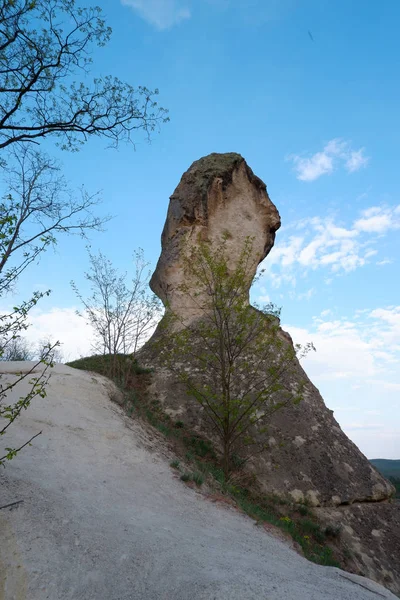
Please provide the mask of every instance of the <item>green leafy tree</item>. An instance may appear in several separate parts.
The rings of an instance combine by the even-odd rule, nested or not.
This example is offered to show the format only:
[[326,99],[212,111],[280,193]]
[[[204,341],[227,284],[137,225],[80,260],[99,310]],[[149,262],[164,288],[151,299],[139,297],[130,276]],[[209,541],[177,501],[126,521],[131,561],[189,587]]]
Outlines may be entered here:
[[271,304],[263,308],[250,306],[248,298],[251,283],[250,269],[253,241],[248,238],[233,269],[225,240],[214,250],[208,243],[202,243],[184,254],[185,282],[180,288],[198,318],[188,321],[168,309],[157,335],[155,343],[163,363],[187,389],[187,393],[199,404],[220,444],[223,468],[226,479],[230,477],[238,458],[243,463],[257,452],[265,450],[265,444],[261,441],[273,414],[291,404],[297,404],[302,400],[305,382],[299,377],[297,358],[310,351],[312,345],[294,347],[279,327],[279,310]]

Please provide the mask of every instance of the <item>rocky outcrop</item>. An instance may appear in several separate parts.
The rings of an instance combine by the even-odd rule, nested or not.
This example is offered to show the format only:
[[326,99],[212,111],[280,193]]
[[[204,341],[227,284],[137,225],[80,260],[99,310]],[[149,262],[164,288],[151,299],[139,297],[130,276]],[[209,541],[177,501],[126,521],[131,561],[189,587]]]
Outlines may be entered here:
[[345,556],[346,568],[354,572],[377,581],[390,589],[400,596],[400,503],[374,503],[365,502],[354,504],[350,506],[342,506],[334,508],[318,508],[314,510],[325,526],[335,529],[339,526],[341,547],[345,549]]
[[[387,527],[397,530],[394,523],[399,514],[387,503],[394,491],[390,483],[385,480],[341,429],[332,412],[326,406],[318,390],[308,378],[301,365],[297,363],[295,377],[296,381],[306,381],[304,399],[297,405],[290,405],[275,413],[266,432],[259,433],[259,441],[268,448],[249,464],[265,492],[290,497],[299,502],[305,502],[319,508],[322,520],[341,519],[351,529],[357,530],[357,523],[364,514],[373,523],[374,507],[380,507],[380,515],[384,510]],[[268,196],[265,184],[254,174],[239,154],[210,154],[195,162],[183,176],[180,183],[171,197],[166,221],[162,236],[162,252],[151,282],[152,289],[166,305],[188,322],[200,316],[180,289],[185,276],[182,260],[182,248],[195,245],[202,239],[218,246],[224,236],[229,244],[230,260],[233,268],[247,235],[254,238],[254,252],[251,268],[254,276],[258,265],[268,254],[273,245],[276,232],[280,226],[279,213]],[[158,400],[169,415],[215,442],[208,423],[199,405],[187,394],[183,385],[164,369],[150,340],[140,352],[140,362],[155,369],[150,390],[153,399]],[[394,580],[400,577],[399,568],[381,538],[383,527],[371,526],[375,533],[362,532],[357,545],[360,565],[370,549],[375,555],[364,569],[372,577],[398,591]],[[288,344],[293,344],[290,336],[281,329],[281,334]],[[182,367],[190,370],[190,360]]]
[[187,276],[184,272],[182,254],[201,241],[218,244],[225,235],[230,259],[230,266],[234,268],[246,237],[254,237],[253,250],[253,262],[248,266],[253,278],[258,265],[273,247],[276,232],[280,226],[280,218],[279,213],[267,194],[265,183],[255,175],[242,157],[237,153],[218,154],[214,153],[193,163],[170,198],[168,213],[161,240],[162,250],[156,269],[151,279],[150,286],[162,301],[182,317],[189,319],[196,317],[196,308],[180,289]]
[[[230,263],[233,269],[247,236],[254,238],[251,274],[255,274],[258,265],[268,254],[274,244],[275,234],[280,226],[279,213],[269,197],[264,183],[257,177],[238,153],[212,154],[194,162],[185,174],[171,197],[166,221],[162,235],[162,251],[150,285],[153,290],[167,306],[189,320],[199,316],[187,297],[181,292],[180,287],[186,275],[182,261],[182,251],[202,240],[218,245],[225,235],[227,239]],[[381,501],[391,496],[393,489],[342,431],[331,411],[326,406],[316,387],[309,380],[299,364],[296,377],[307,380],[305,398],[299,405],[286,408],[274,415],[267,434],[263,434],[269,448],[252,465],[267,490],[280,494],[288,494],[298,501],[308,501],[315,505],[333,505],[350,504],[356,501]],[[190,399],[183,388],[159,366],[155,371],[153,390],[168,411],[198,430],[208,434],[207,425],[196,402]],[[151,340],[142,351],[142,359],[155,365],[156,357],[151,355]],[[283,332],[288,343],[292,343],[289,335]]]

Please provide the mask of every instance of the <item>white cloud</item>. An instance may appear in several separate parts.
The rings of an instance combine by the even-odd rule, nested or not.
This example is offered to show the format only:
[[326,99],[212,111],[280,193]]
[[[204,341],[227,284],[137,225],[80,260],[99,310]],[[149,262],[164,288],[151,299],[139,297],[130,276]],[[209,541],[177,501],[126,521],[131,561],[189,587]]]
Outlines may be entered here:
[[393,382],[389,382],[379,379],[371,379],[367,380],[368,385],[375,385],[379,387],[381,389],[387,390],[389,391],[400,392],[400,382],[398,383]]
[[[359,217],[347,228],[335,222],[332,217],[323,218],[315,217],[294,223],[283,230],[289,232],[295,230],[295,235],[292,234],[275,245],[262,265],[270,284],[275,288],[279,287],[284,283],[295,286],[301,271],[315,270],[319,268],[326,268],[333,274],[353,271],[371,262],[372,258],[377,255],[378,251],[374,246],[382,235],[400,228],[400,206],[383,206],[371,207],[361,212]],[[392,262],[389,258],[376,264],[383,265]]]
[[310,300],[315,293],[315,289],[313,288],[311,288],[306,291],[306,292],[298,294],[297,297],[298,300]]
[[380,345],[386,349],[389,348],[400,350],[400,306],[395,306],[382,309],[375,309],[370,314],[371,318],[374,319],[375,323],[379,325],[379,339],[384,342]]
[[[352,319],[327,319],[332,313],[327,314],[324,310],[319,317],[315,317],[313,327],[309,329],[299,328],[295,326],[287,326],[288,330],[295,342],[304,344],[311,340],[317,349],[316,353],[309,354],[307,358],[307,370],[311,369],[313,377],[318,380],[347,379],[352,380],[352,385],[366,384],[365,382],[385,383],[386,389],[396,389],[400,382],[400,374],[395,367],[400,359],[400,306],[393,306],[371,310],[357,311]],[[394,374],[396,381],[390,381],[377,376],[384,374]]]
[[85,356],[90,355],[93,341],[94,340],[92,327],[86,323],[83,317],[77,316],[75,307],[67,308],[55,308],[45,312],[38,309],[33,309],[29,315],[29,320],[30,326],[23,335],[33,346],[41,340],[49,338],[52,342],[60,341],[61,345],[60,349],[65,362]]
[[[54,343],[58,340],[61,344],[60,349],[63,362],[68,362],[94,353],[94,349],[95,337],[93,329],[83,316],[78,315],[75,307],[63,308],[54,307],[46,311],[44,311],[38,308],[34,308],[29,312],[28,319],[29,326],[27,330],[21,333],[21,337],[25,338],[31,347],[36,348],[39,342],[44,340],[48,340]],[[149,337],[157,326],[158,319],[154,319],[154,326],[148,333]],[[0,311],[0,314],[8,314],[9,308]]]
[[318,152],[310,158],[303,158],[294,154],[290,159],[293,160],[298,179],[304,181],[313,181],[323,175],[332,173],[334,169],[333,161],[333,157],[328,155],[326,152]]
[[368,164],[369,158],[364,155],[364,148],[362,148],[357,151],[351,151],[350,155],[347,159],[345,165],[346,169],[351,173],[357,171]]
[[393,428],[393,423],[400,422],[400,406],[398,400],[400,388],[400,372],[397,367],[400,360],[400,306],[387,307],[357,311],[352,318],[332,318],[332,313],[314,318],[312,326],[305,328],[283,325],[295,342],[303,344],[312,341],[316,348],[316,352],[310,352],[303,361],[303,365],[312,381],[318,386],[327,405],[334,410],[336,417],[343,428],[368,456],[379,456],[397,459],[400,455],[400,428]]
[[384,233],[388,230],[400,229],[400,205],[395,207],[383,206],[372,207],[362,212],[361,217],[354,224],[354,229],[359,231],[377,233],[379,234]]
[[356,430],[363,430],[361,431],[372,430],[383,429],[384,425],[380,423],[371,423],[369,424],[364,422],[362,423],[350,423],[346,425],[346,429],[349,431]]
[[160,30],[168,29],[177,24],[192,17],[188,6],[180,0],[121,0],[122,4],[130,7],[135,11],[146,21],[155,27]]
[[379,373],[379,369],[368,342],[363,339],[356,327],[346,327],[344,323],[339,321],[320,323],[318,327],[311,330],[291,326],[283,327],[288,330],[294,341],[303,345],[312,340],[317,352],[309,354],[303,363],[312,380],[317,383],[344,379],[354,385],[358,378],[373,377]]
[[308,182],[313,181],[324,175],[331,175],[337,167],[341,165],[350,173],[357,171],[367,165],[369,158],[365,156],[365,149],[352,150],[350,142],[339,138],[335,138],[328,142],[324,147],[322,151],[316,153],[309,157],[293,154],[288,157],[294,164],[294,170],[296,173],[297,179]]

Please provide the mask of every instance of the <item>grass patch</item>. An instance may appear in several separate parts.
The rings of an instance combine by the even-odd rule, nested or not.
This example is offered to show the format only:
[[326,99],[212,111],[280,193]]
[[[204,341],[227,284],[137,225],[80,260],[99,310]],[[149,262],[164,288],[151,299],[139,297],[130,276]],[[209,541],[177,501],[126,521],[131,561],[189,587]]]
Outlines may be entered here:
[[335,538],[340,536],[341,531],[341,527],[340,525],[334,526],[336,525],[328,525],[325,529],[325,536],[328,537]]
[[204,478],[203,474],[199,472],[195,472],[192,476],[192,480],[194,481],[196,485],[200,487],[204,482]]
[[199,472],[194,472],[192,473],[188,472],[184,472],[180,477],[180,479],[184,482],[189,482],[193,481],[199,488],[204,482],[204,476],[203,474]]
[[179,469],[180,465],[180,461],[176,459],[170,462],[170,466],[175,469]]
[[300,504],[297,509],[301,516],[308,516],[312,514],[312,512],[306,505]]
[[82,370],[92,371],[108,377],[115,381],[118,384],[126,388],[132,376],[152,373],[151,369],[147,369],[142,367],[138,364],[137,360],[132,358],[131,355],[120,354],[116,355],[95,355],[83,358],[67,363],[67,366]]
[[304,535],[307,535],[314,538],[318,543],[323,543],[325,540],[325,534],[318,523],[309,519],[302,519],[298,521],[299,527]]

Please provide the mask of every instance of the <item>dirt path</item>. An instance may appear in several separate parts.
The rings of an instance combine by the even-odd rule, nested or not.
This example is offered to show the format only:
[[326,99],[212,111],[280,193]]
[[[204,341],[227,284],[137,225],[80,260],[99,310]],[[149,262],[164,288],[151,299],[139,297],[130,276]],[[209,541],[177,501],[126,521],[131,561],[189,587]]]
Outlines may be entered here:
[[[279,540],[254,526],[254,522],[233,509],[213,504],[175,478],[167,459],[147,448],[146,435],[139,423],[128,421],[119,408],[109,400],[109,383],[101,377],[62,366],[56,366],[47,398],[35,400],[13,428],[13,443],[22,442],[40,430],[43,434],[0,474],[0,506],[21,499],[24,503],[0,511],[0,600],[336,600],[369,600],[396,597],[383,588],[368,580],[349,575],[337,569],[320,567],[308,562]],[[4,372],[19,368],[4,362],[0,367]]]

